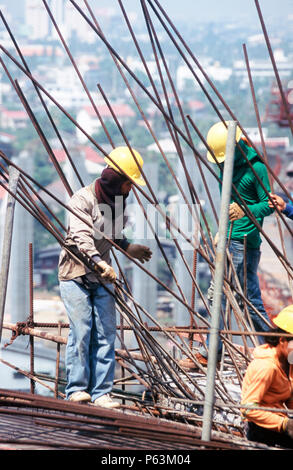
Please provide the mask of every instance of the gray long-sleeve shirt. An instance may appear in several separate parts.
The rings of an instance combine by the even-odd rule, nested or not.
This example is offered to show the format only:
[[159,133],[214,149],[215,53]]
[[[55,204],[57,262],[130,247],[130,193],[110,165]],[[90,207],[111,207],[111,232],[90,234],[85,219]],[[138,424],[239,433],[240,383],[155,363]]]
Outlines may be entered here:
[[[74,194],[69,201],[68,205],[74,212],[69,211],[68,229],[66,239],[66,246],[73,246],[85,253],[96,262],[103,260],[111,265],[110,250],[112,245],[109,240],[103,236],[103,232],[109,238],[115,241],[121,248],[125,250],[129,243],[125,237],[120,233],[115,235],[115,229],[117,232],[117,226],[122,229],[124,225],[123,214],[121,216],[121,224],[117,223],[117,219],[113,222],[111,217],[107,218],[106,215],[107,207],[98,203],[94,188],[95,182],[81,189]],[[64,247],[60,252],[58,277],[60,281],[68,280],[78,278],[88,273],[90,280],[98,280],[98,275],[91,272],[87,266],[78,259],[70,254]],[[105,216],[100,212],[105,208]]]

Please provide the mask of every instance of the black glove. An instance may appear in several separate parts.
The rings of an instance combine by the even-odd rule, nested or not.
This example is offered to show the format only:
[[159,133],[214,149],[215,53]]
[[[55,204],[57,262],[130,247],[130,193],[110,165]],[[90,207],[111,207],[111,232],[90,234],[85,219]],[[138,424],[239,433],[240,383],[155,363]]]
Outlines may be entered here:
[[130,243],[127,248],[126,251],[132,257],[137,259],[143,263],[150,260],[152,256],[152,253],[150,249],[146,246],[138,244],[134,244]]

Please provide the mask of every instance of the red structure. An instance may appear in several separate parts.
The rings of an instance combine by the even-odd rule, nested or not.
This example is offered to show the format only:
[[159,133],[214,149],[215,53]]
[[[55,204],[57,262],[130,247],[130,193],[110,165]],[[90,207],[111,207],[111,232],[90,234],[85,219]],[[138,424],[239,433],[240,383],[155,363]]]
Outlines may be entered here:
[[[268,105],[266,109],[265,117],[264,122],[271,121],[277,123],[281,127],[288,127],[289,125],[288,118],[285,105],[282,99],[279,88],[276,84],[273,84],[271,91],[271,100]],[[287,105],[290,117],[293,121],[293,85],[290,89],[287,85],[287,88],[284,93],[286,98]]]

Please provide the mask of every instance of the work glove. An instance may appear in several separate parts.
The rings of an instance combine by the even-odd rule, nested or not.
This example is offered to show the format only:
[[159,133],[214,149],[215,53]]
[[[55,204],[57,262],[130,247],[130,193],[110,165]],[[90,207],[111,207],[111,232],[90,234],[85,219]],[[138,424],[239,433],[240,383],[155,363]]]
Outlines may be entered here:
[[132,257],[137,259],[143,263],[150,260],[152,255],[152,253],[150,249],[146,246],[138,244],[134,244],[130,243],[126,250],[126,252]]
[[284,430],[287,435],[292,439],[293,439],[293,418],[289,418],[285,425]]
[[230,203],[229,212],[229,217],[230,221],[234,221],[242,218],[245,214],[241,207],[236,203],[235,202],[231,204]]
[[210,285],[207,292],[207,298],[211,304],[213,302],[214,290],[214,283],[211,279]]
[[218,244],[219,234],[219,233],[217,232],[213,240],[215,246],[216,248]]
[[95,269],[99,274],[101,278],[107,282],[114,283],[116,280],[117,276],[114,269],[108,263],[104,261],[99,261],[96,266]]

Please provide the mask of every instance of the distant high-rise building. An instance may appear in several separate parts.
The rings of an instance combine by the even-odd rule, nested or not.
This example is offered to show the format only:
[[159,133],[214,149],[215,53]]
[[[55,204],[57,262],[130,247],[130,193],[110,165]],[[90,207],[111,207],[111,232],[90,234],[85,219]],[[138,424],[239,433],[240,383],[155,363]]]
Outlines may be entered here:
[[38,0],[26,0],[25,11],[25,19],[29,34],[30,39],[41,39],[47,37],[49,32],[49,19],[48,14],[42,2]]
[[82,17],[78,11],[73,4],[67,2],[65,10],[65,28],[64,32],[69,38],[73,34],[77,36],[80,40],[84,42],[93,41],[96,36],[94,32],[93,32],[88,24]]
[[[48,4],[52,13],[53,16],[59,28],[61,28],[64,26],[65,18],[65,0],[49,0]],[[50,18],[49,20],[49,35],[54,38],[58,38],[58,35],[54,26]]]
[[13,0],[0,0],[1,10],[9,24],[12,25],[14,21],[23,23],[24,21],[25,3],[25,1]]
[[57,23],[63,23],[65,18],[65,0],[50,0],[48,3],[55,18]]
[[[57,38],[58,36],[55,28],[46,9],[44,4],[38,0],[26,0],[25,11],[26,24],[30,31],[30,39],[40,39],[44,38],[48,36],[50,37]],[[65,19],[65,0],[47,0],[47,3],[58,26],[60,29],[64,25]]]

